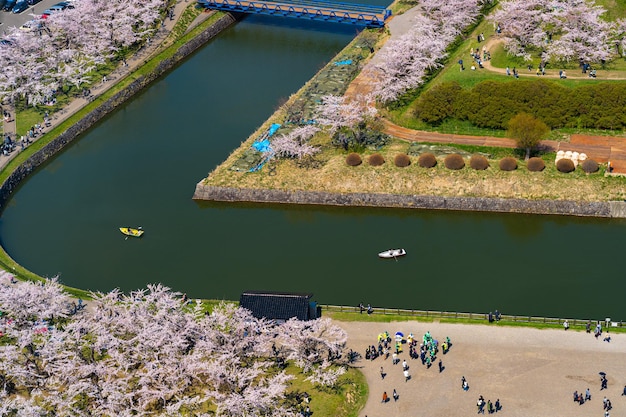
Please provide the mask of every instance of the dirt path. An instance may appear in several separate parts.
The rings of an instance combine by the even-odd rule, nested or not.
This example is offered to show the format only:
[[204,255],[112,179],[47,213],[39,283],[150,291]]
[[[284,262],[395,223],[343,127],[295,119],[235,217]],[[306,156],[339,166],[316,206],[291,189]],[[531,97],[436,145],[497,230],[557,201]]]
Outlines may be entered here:
[[[526,67],[517,69],[520,77],[529,77],[542,78],[559,79],[559,73],[560,69],[550,69],[546,68],[545,75],[537,75],[536,68],[530,70]],[[617,71],[598,70],[596,80],[626,80],[623,72]],[[492,51],[499,45],[503,43],[503,39],[495,35],[488,38],[484,44],[485,51]],[[493,67],[490,60],[484,60],[482,63],[484,68],[476,70],[478,71],[485,70],[506,75],[506,68]],[[588,79],[589,77],[588,73],[584,74],[577,71],[572,71],[568,69],[566,72],[568,79]],[[482,57],[482,54],[483,45],[478,45]],[[471,59],[468,55],[467,64],[470,65]]]
[[[377,343],[377,335],[385,330],[393,335],[398,330],[407,335],[412,332],[420,340],[425,332],[429,330],[435,339],[444,340],[446,336],[451,337],[452,347],[446,355],[439,353],[444,369],[440,374],[436,363],[429,370],[418,361],[408,358],[408,348],[399,355],[400,364],[393,366],[390,359],[378,358],[372,361],[361,360],[356,364],[364,373],[370,389],[369,399],[359,417],[405,417],[415,415],[434,417],[469,416],[477,413],[476,401],[479,395],[493,402],[500,400],[503,409],[497,414],[512,417],[545,416],[576,417],[603,416],[603,396],[611,400],[614,409],[609,412],[614,416],[626,415],[626,397],[621,396],[626,380],[626,335],[612,335],[611,342],[606,342],[582,331],[547,330],[491,325],[468,325],[412,322],[388,323],[336,322],[349,333],[349,347],[363,355],[367,345]],[[588,387],[593,399],[582,405],[573,402],[573,391],[584,392]],[[599,372],[607,372],[608,389],[600,391]],[[407,359],[411,379],[405,383],[401,362]],[[466,393],[461,389],[461,376],[466,376],[470,388]],[[384,390],[391,400],[383,405],[381,401]],[[394,387],[400,396],[396,403],[391,397]],[[381,365],[387,374],[383,381],[380,375]]]

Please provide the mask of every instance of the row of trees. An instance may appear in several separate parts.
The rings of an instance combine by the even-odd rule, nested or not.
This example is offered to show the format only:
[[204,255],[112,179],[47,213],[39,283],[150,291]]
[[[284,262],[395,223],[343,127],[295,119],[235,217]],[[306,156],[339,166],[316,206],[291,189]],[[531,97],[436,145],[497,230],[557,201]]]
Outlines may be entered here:
[[297,416],[284,399],[290,377],[279,364],[289,361],[302,369],[314,384],[333,385],[345,369],[334,365],[342,353],[346,340],[346,333],[326,319],[304,322],[293,319],[279,326],[253,317],[249,311],[224,303],[207,315],[201,304],[188,305],[180,295],[158,284],[126,295],[116,290],[106,294],[96,294],[88,312],[84,309],[72,315],[68,297],[56,281],[42,283],[0,284],[0,308],[4,314],[0,320],[0,331],[4,332],[0,349],[0,415],[41,416],[55,415],[144,416],[156,415],[163,416]]
[[447,48],[466,28],[474,23],[485,6],[491,4],[493,0],[451,0],[447,1],[433,0],[424,0],[419,3],[422,10],[421,14],[416,15],[409,30],[397,39],[389,40],[379,53],[380,59],[375,67],[371,70],[376,81],[375,92],[377,99],[384,103],[392,102],[406,92],[419,86],[424,82],[424,77],[437,68],[441,66],[447,54]]
[[57,90],[73,86],[77,88],[97,80],[93,79],[95,70],[109,60],[123,58],[130,48],[137,45],[151,35],[157,22],[161,19],[167,5],[167,0],[134,0],[130,1],[116,0],[107,1],[93,0],[78,0],[73,3],[74,8],[55,13],[44,19],[33,16],[41,27],[28,33],[17,28],[9,28],[5,36],[6,42],[0,43],[0,64],[3,70],[0,74],[0,98],[25,98],[28,104],[35,105],[52,98]]
[[576,61],[591,63],[598,63],[609,60],[618,55],[621,46],[622,52],[626,49],[626,18],[611,23],[603,17],[607,11],[590,0],[505,0],[500,2],[500,8],[490,17],[495,25],[499,25],[508,53],[530,60],[532,51],[540,51],[543,61],[563,62]]
[[624,83],[607,82],[568,88],[557,82],[541,80],[528,81],[524,80],[517,80],[508,82],[486,81],[477,84],[474,88],[465,90],[456,82],[442,83],[423,93],[416,104],[414,115],[421,120],[435,126],[447,119],[469,120],[474,126],[497,129],[506,129],[510,119],[518,113],[524,112],[532,115],[552,128],[572,127],[577,128],[622,129],[626,128],[626,117],[623,110],[626,106],[626,87]]

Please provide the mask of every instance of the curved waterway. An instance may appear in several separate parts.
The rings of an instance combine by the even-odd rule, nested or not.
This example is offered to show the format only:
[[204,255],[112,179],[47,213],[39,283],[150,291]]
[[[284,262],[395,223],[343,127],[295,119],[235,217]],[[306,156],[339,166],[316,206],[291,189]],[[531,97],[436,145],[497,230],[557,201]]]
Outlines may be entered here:
[[[199,204],[190,200],[196,184],[274,111],[279,102],[294,92],[354,37],[354,27],[250,16],[223,33],[188,60],[84,135],[81,139],[29,178],[14,195],[0,220],[1,244],[16,261],[42,276],[60,275],[63,284],[104,291],[117,287],[128,290],[144,287],[148,283],[161,282],[192,297],[238,299],[241,291],[253,289],[312,292],[320,303],[355,305],[361,301],[376,306],[479,312],[497,309],[509,314],[625,319],[623,305],[626,282],[623,278],[625,222],[613,220],[432,211],[214,204]],[[397,261],[377,259],[376,252],[395,247],[405,247],[409,255]],[[142,226],[147,232],[142,239],[125,239],[116,228],[127,225]]]

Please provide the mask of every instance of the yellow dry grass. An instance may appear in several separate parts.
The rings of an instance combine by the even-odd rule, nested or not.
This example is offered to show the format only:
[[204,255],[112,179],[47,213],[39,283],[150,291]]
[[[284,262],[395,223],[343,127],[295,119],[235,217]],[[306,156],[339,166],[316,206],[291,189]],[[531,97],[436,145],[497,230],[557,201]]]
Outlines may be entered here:
[[342,193],[376,193],[422,195],[486,197],[594,201],[622,200],[626,198],[626,180],[622,178],[605,177],[601,172],[587,176],[579,170],[571,174],[558,173],[553,164],[549,164],[543,172],[529,172],[521,160],[519,170],[511,172],[500,171],[496,160],[490,160],[490,168],[484,171],[476,171],[468,167],[458,171],[445,169],[442,158],[436,167],[431,169],[420,168],[417,164],[417,157],[411,157],[411,165],[404,168],[395,167],[393,160],[398,153],[405,152],[410,144],[400,140],[395,140],[379,152],[385,159],[385,164],[377,167],[370,166],[367,161],[368,156],[375,152],[368,151],[362,154],[363,164],[356,167],[348,167],[345,161],[347,152],[330,147],[327,136],[319,135],[313,142],[323,146],[324,151],[315,157],[322,165],[318,168],[303,168],[294,160],[283,160],[276,162],[274,172],[266,166],[257,173],[238,173],[229,169],[237,156],[251,144],[246,143],[203,181],[208,185],[239,188],[274,189],[297,191],[320,191]]

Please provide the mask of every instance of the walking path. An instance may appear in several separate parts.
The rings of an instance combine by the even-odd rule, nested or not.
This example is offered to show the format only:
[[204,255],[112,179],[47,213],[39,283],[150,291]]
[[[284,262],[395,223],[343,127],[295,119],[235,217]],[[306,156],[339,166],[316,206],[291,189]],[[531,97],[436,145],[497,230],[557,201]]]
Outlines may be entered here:
[[[87,98],[83,97],[74,98],[68,104],[59,111],[50,115],[51,126],[46,127],[42,119],[40,123],[43,127],[43,134],[79,111],[95,98],[101,95],[116,84],[116,80],[120,80],[148,61],[155,53],[162,50],[166,45],[165,41],[185,9],[191,4],[186,1],[178,0],[174,7],[174,19],[165,18],[162,25],[156,30],[149,43],[145,45],[135,54],[126,61],[127,66],[121,63],[114,71],[90,87],[91,97]],[[16,116],[14,107],[9,103],[2,106],[11,113],[12,121],[3,123],[3,138],[9,135],[13,140],[20,141],[16,134]],[[6,166],[8,162],[19,154],[20,148],[18,145],[15,150],[7,156],[0,154],[0,170]],[[190,29],[196,26],[209,17],[213,12],[208,13],[204,12],[190,25]],[[43,135],[35,136],[34,141],[39,140]]]
[[[499,399],[502,405],[501,415],[511,417],[546,416],[574,417],[603,416],[603,396],[611,400],[614,409],[609,412],[614,416],[626,416],[626,396],[620,396],[626,383],[626,334],[611,334],[611,342],[602,341],[606,334],[597,339],[583,331],[538,329],[506,326],[405,322],[378,323],[364,322],[335,322],[349,333],[348,346],[364,356],[355,365],[364,373],[371,393],[359,417],[404,417],[418,415],[433,417],[468,416],[478,413],[476,403],[479,395],[493,402]],[[387,331],[393,336],[397,330],[407,335],[413,333],[419,342],[427,330],[441,343],[448,335],[453,344],[445,356],[440,351],[436,359],[442,359],[444,370],[440,373],[436,362],[429,370],[418,360],[409,359],[407,345],[399,356],[400,363],[395,365],[381,357],[372,361],[364,359],[366,346],[377,343],[377,334]],[[584,392],[589,387],[593,399],[581,405],[573,401],[573,391]],[[608,389],[600,391],[600,372],[607,372]],[[405,382],[401,362],[407,359],[411,379]],[[461,389],[461,379],[465,375],[470,387],[467,392]],[[393,388],[400,394],[397,403],[392,398]],[[391,401],[381,403],[385,390]],[[382,380],[380,374],[381,365],[387,376]]]
[[[610,161],[613,175],[626,175],[626,138],[620,137],[596,136],[573,134],[569,142],[557,141],[542,141],[539,146],[548,151],[574,151],[587,154],[588,157],[602,163]],[[515,148],[515,141],[505,138],[448,134],[415,130],[399,126],[384,118],[384,132],[392,136],[409,141],[463,144],[470,145]],[[372,87],[376,82],[376,73],[375,66],[381,54],[377,53],[368,62],[360,73],[350,84],[345,94],[348,98],[366,95],[372,92]],[[389,23],[389,28],[391,35],[388,41],[399,38],[410,29],[412,18],[417,11],[417,6],[404,14],[393,18]],[[598,79],[625,80],[621,72],[603,71],[598,74]],[[484,68],[475,71],[489,71],[506,74],[506,69],[492,67],[490,61],[483,61]],[[486,50],[491,50],[503,41],[493,35],[485,44]],[[527,72],[523,69],[518,71],[519,75],[523,77],[538,77],[535,71]],[[545,78],[559,78],[558,70],[546,71]],[[567,78],[584,79],[588,78],[587,74],[570,74]],[[388,45],[387,41],[381,51]]]

